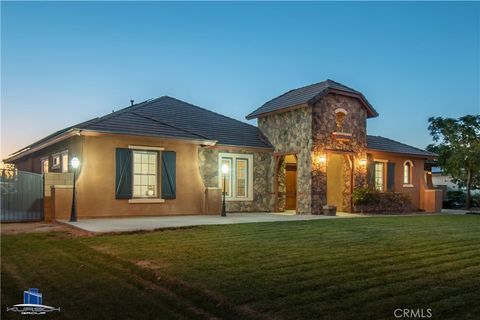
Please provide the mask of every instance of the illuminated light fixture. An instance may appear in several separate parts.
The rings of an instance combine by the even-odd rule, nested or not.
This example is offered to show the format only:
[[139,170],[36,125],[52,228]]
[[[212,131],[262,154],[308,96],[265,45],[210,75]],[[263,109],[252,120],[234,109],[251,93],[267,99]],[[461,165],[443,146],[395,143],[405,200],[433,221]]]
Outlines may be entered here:
[[360,165],[365,166],[367,163],[367,159],[360,159],[359,161]]
[[227,164],[223,164],[221,168],[222,172],[224,175],[228,173],[229,168]]
[[71,159],[71,162],[72,168],[76,169],[78,168],[80,164],[80,160],[76,157],[75,157]]
[[319,156],[319,161],[321,164],[325,164],[326,162],[326,156],[327,155],[323,154]]

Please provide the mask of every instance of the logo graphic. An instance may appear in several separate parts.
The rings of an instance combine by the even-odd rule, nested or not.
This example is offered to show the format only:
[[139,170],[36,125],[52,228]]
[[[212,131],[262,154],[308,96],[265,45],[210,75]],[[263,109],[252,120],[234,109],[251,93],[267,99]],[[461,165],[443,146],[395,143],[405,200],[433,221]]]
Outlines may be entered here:
[[38,315],[56,311],[60,312],[60,308],[43,305],[43,295],[39,292],[37,288],[29,288],[29,290],[23,292],[23,304],[17,304],[12,307],[7,307],[7,312],[11,311],[20,313],[23,315],[31,314],[34,315]]

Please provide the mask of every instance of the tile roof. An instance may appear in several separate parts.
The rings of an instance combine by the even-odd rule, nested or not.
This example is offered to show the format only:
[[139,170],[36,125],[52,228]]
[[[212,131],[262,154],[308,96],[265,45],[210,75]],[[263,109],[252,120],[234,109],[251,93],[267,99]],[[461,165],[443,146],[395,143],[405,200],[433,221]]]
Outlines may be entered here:
[[332,80],[329,79],[324,81],[299,88],[291,90],[267,102],[247,116],[246,119],[252,119],[262,115],[280,110],[314,101],[327,93],[331,90],[341,91],[358,96],[358,97],[366,106],[369,113],[369,117],[376,117],[378,114],[373,107],[360,92]]
[[37,146],[73,129],[89,130],[114,133],[181,138],[185,139],[217,141],[217,145],[226,145],[246,147],[273,148],[257,127],[182,101],[168,96],[163,96],[158,98],[145,101],[108,114],[102,117],[95,118],[60,130],[24,148],[25,151]]
[[408,145],[391,139],[379,136],[375,136],[367,135],[367,147],[369,150],[373,150],[394,153],[406,154],[415,156],[426,157],[430,158],[438,156],[434,153],[430,152]]

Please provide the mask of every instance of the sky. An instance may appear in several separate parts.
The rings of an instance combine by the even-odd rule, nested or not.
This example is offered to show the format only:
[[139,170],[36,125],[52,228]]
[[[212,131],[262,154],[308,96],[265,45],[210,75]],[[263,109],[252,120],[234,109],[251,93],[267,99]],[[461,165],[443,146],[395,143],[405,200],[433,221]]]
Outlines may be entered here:
[[228,3],[94,2],[1,2],[1,158],[57,130],[129,106],[131,98],[137,102],[164,95],[169,95],[243,121],[246,115],[267,101],[289,90],[327,79],[332,79],[362,92],[379,113],[379,117],[367,121],[368,134],[384,136],[422,148],[431,143],[427,119],[431,116],[453,117],[480,113],[480,2],[416,2],[389,3],[377,2]]

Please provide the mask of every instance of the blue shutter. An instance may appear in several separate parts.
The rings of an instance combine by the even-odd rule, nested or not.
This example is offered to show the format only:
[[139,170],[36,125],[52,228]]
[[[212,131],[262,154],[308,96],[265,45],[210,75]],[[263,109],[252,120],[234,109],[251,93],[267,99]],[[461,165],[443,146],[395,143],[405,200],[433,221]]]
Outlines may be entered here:
[[116,148],[116,176],[115,199],[132,199],[132,150],[124,148]]
[[388,162],[387,165],[387,190],[388,192],[392,192],[394,191],[395,177],[395,163],[391,162]]
[[162,151],[161,153],[162,157],[162,161],[161,190],[162,195],[161,195],[163,199],[176,199],[176,152],[172,151]]

